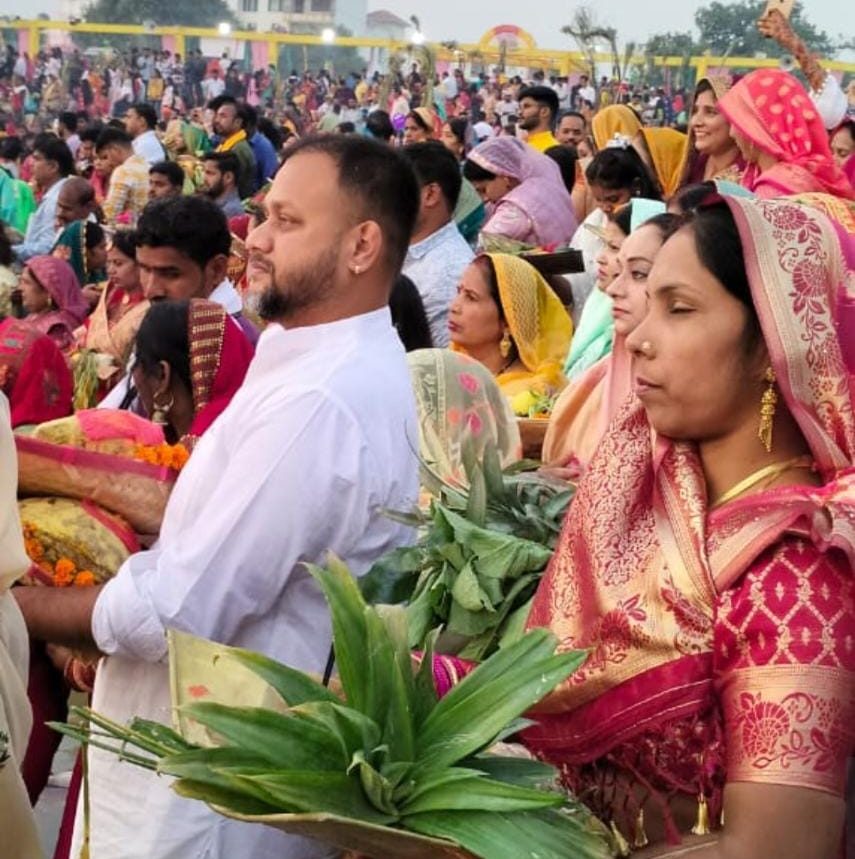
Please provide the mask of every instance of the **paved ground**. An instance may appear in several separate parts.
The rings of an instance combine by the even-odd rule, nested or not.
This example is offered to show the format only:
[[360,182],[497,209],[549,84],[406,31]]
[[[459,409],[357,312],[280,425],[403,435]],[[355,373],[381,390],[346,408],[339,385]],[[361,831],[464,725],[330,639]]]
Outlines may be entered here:
[[76,754],[76,745],[69,739],[65,737],[55,757],[51,782],[40,798],[35,811],[41,842],[48,859],[52,857],[66,800],[68,780],[73,767]]

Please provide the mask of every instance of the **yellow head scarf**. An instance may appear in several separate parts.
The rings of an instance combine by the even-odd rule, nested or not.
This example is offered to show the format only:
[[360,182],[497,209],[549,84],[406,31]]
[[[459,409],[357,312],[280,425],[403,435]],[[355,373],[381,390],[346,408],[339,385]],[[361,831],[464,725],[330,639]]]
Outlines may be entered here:
[[687,135],[670,128],[640,128],[642,134],[653,162],[654,168],[666,200],[672,196],[680,186],[688,141]]
[[642,124],[636,113],[626,105],[612,105],[596,113],[592,121],[592,131],[598,151],[604,149],[617,133],[632,140],[642,128]]
[[563,373],[563,364],[569,350],[573,331],[572,321],[560,300],[545,280],[533,266],[516,256],[505,254],[487,254],[495,269],[502,310],[520,359],[528,372],[512,372],[501,374],[497,380],[505,393],[512,395],[522,389],[518,382],[524,382],[528,387],[539,386],[557,392],[567,383]]

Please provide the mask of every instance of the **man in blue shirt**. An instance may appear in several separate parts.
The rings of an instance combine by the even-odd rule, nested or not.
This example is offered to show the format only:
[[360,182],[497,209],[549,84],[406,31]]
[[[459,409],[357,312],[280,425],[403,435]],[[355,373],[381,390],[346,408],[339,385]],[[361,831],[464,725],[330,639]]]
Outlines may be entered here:
[[255,183],[256,189],[260,189],[271,179],[275,176],[279,166],[279,159],[272,143],[267,137],[258,131],[258,114],[255,108],[249,105],[243,104],[239,109],[243,117],[243,126],[246,131],[249,144],[253,152],[256,163],[256,179]]

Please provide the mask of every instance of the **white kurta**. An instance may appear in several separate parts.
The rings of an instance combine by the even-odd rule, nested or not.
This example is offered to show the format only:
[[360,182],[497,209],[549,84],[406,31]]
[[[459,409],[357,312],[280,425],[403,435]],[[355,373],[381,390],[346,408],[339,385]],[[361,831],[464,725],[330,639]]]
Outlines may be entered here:
[[42,859],[35,823],[19,768],[25,752],[31,726],[31,712],[26,690],[29,656],[27,632],[22,615],[8,589],[28,568],[29,562],[25,554],[17,504],[17,466],[15,449],[10,423],[9,405],[4,394],[0,391],[0,855],[24,859]]
[[[332,639],[327,604],[300,562],[320,563],[331,549],[360,575],[385,551],[407,542],[413,535],[382,515],[382,508],[411,509],[418,495],[417,459],[418,437],[414,400],[403,349],[385,310],[325,325],[289,330],[273,325],[263,334],[243,387],[201,440],[173,490],[157,547],[131,557],[104,589],[95,608],[92,633],[106,657],[98,670],[93,708],[121,722],[135,715],[170,722],[164,628],[173,627],[222,642],[258,650],[301,669],[322,673]],[[180,799],[169,788],[169,782],[96,751],[90,752],[92,859],[298,859],[334,856],[336,851],[262,827],[228,821],[196,803]],[[80,808],[74,840],[79,845]]]

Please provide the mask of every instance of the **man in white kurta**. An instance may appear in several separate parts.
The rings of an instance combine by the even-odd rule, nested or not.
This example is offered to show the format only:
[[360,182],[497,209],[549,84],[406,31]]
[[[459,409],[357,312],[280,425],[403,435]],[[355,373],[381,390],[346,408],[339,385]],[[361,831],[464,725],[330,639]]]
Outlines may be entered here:
[[32,811],[19,769],[26,747],[31,725],[31,714],[26,688],[29,659],[26,629],[18,607],[8,590],[16,580],[25,573],[29,565],[24,548],[17,503],[17,467],[15,447],[11,429],[9,404],[4,394],[0,391],[0,855],[23,859],[43,859]]
[[[135,715],[170,722],[165,630],[170,627],[262,652],[295,667],[320,674],[327,660],[331,642],[329,613],[321,594],[302,564],[323,562],[328,551],[336,552],[358,576],[387,550],[406,543],[413,535],[383,515],[383,509],[411,509],[418,495],[416,408],[404,355],[386,306],[392,282],[401,265],[419,202],[415,179],[398,154],[367,140],[338,137],[332,154],[297,148],[277,178],[268,198],[269,221],[250,237],[250,280],[262,287],[261,309],[273,322],[263,335],[242,389],[199,442],[173,490],[156,548],[131,557],[98,595],[91,613],[91,636],[104,654],[94,689],[93,708],[120,722]],[[200,803],[180,799],[169,789],[169,780],[131,767],[102,752],[90,750],[91,856],[99,859],[328,859],[338,851],[264,827],[226,820]],[[335,156],[363,158],[386,203],[371,203],[371,187],[362,192],[340,186]],[[55,638],[63,620],[38,614],[55,610],[64,596],[51,594],[48,601],[24,607],[34,635]],[[80,807],[72,855],[79,849],[82,826]],[[396,186],[403,186],[404,200],[395,204]],[[386,227],[403,218],[404,230]],[[79,610],[65,599],[69,615]]]

